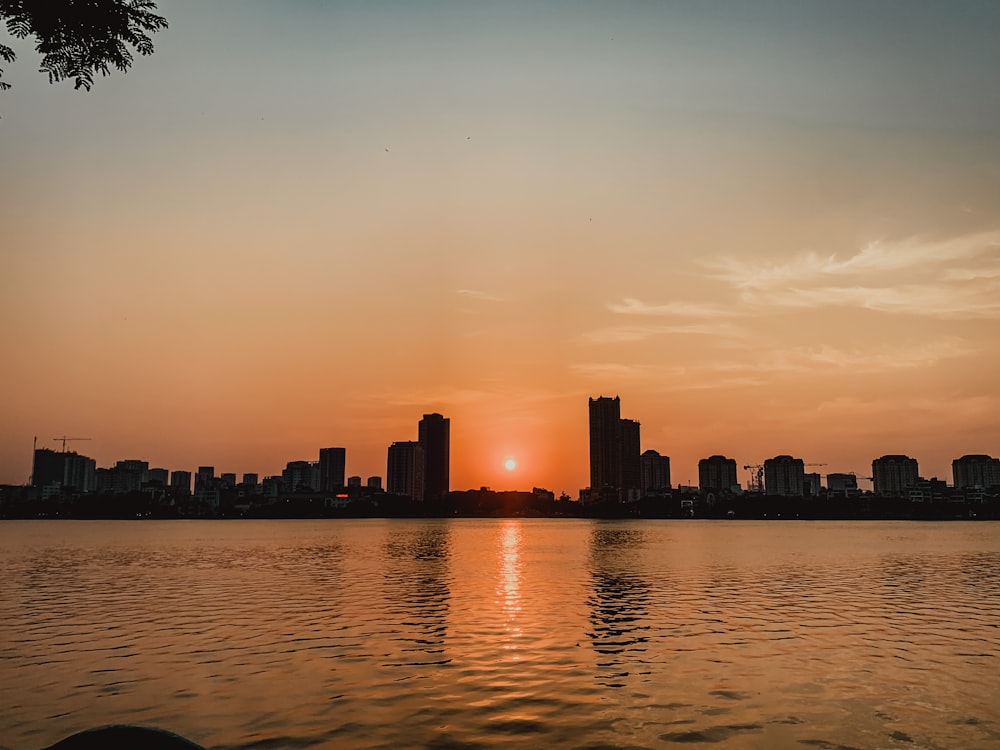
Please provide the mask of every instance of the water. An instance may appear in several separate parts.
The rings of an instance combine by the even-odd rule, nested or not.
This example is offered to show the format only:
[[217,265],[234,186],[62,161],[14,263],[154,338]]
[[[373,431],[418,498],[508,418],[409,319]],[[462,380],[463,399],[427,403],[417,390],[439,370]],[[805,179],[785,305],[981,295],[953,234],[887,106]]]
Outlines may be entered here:
[[211,748],[544,747],[892,748],[1000,748],[1000,525],[988,523],[841,523],[702,521],[474,520],[406,520],[89,522],[37,521],[0,523],[0,745],[17,750],[39,748],[86,727],[125,722],[165,727]]

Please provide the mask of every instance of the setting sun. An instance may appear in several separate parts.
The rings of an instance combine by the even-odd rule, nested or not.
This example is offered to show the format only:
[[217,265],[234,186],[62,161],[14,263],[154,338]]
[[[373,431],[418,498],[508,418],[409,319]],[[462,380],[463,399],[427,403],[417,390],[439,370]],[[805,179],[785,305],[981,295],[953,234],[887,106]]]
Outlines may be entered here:
[[506,471],[510,472],[514,471],[517,467],[517,461],[512,457],[508,457],[504,462],[504,467]]

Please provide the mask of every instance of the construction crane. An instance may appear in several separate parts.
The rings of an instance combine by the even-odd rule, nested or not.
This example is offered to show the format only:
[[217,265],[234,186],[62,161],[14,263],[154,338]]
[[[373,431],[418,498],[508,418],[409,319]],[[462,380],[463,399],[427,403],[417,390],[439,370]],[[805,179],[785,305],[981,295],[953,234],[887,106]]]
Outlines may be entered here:
[[62,442],[62,451],[60,452],[66,453],[66,443],[70,441],[87,441],[93,439],[88,437],[70,437],[65,435],[61,437],[56,437],[52,439]]
[[752,492],[764,492],[764,465],[745,465],[743,470],[749,470],[753,472],[751,475],[748,490]]

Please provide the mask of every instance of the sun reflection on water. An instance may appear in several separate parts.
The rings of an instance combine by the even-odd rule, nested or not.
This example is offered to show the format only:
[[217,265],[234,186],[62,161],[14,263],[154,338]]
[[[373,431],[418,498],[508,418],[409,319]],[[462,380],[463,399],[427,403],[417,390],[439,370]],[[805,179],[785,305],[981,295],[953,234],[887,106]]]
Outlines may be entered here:
[[[509,639],[520,638],[521,628],[516,622],[521,609],[521,556],[522,534],[520,521],[508,521],[500,528],[498,548],[499,579],[497,592],[504,616],[504,627]],[[504,644],[504,649],[512,649],[516,646],[510,640]]]

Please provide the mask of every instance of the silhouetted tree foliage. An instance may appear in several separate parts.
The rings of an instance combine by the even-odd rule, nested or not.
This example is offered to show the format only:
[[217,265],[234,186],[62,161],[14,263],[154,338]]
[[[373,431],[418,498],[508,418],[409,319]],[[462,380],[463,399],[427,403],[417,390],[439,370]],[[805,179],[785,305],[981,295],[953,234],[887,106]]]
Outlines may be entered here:
[[[4,20],[11,36],[21,39],[31,36],[37,39],[36,49],[42,56],[40,71],[46,73],[51,83],[73,78],[75,88],[91,89],[95,74],[109,75],[112,67],[123,72],[127,71],[133,61],[132,48],[143,56],[153,53],[151,34],[167,27],[167,20],[155,13],[156,7],[154,0],[0,0],[0,19]],[[0,58],[9,64],[15,60],[15,53],[10,47],[0,44]],[[9,88],[10,84],[0,81],[0,90]]]

